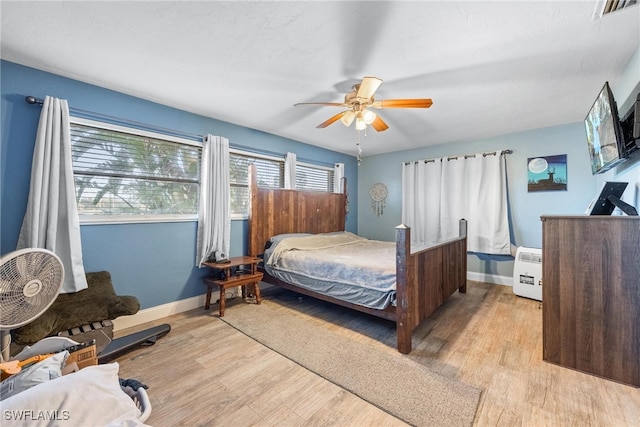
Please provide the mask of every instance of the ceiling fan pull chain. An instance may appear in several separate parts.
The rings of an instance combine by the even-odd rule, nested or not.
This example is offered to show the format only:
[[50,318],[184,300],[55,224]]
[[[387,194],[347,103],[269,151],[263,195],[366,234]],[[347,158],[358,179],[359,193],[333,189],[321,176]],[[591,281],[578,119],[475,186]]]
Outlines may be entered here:
[[360,142],[361,131],[358,131],[358,140],[356,141],[357,153],[357,163],[359,167],[361,163],[362,150]]

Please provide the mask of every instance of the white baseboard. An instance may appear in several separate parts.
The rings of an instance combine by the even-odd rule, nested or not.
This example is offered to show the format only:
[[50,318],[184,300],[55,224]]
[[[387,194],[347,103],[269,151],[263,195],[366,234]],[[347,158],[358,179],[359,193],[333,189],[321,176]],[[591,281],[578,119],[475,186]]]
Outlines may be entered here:
[[508,276],[504,276],[492,274],[483,273],[468,271],[467,274],[467,279],[474,281],[484,282],[501,285],[509,286],[513,286],[513,277]]
[[[114,331],[125,329],[131,327],[137,326],[144,323],[151,322],[176,314],[182,313],[191,310],[204,307],[206,300],[206,294],[197,296],[140,310],[134,315],[120,317],[113,320]],[[232,289],[227,292],[226,300],[239,296],[238,289]],[[215,304],[219,299],[219,292],[213,290],[211,298],[211,304]],[[218,310],[212,306],[211,310]]]
[[[114,331],[120,330],[139,325],[145,323],[154,321],[176,314],[188,311],[200,307],[204,307],[206,295],[200,295],[193,297],[140,310],[136,314],[128,316],[123,316],[113,320],[114,327]],[[212,294],[212,301],[218,300],[218,293]]]

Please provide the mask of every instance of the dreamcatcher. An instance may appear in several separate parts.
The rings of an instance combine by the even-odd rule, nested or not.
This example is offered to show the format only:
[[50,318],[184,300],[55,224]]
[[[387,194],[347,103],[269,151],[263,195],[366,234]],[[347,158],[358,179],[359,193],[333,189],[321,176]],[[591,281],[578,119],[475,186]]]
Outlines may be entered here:
[[369,194],[372,201],[371,204],[375,214],[378,216],[382,215],[386,202],[386,198],[388,193],[387,188],[384,184],[380,183],[374,183],[370,189]]

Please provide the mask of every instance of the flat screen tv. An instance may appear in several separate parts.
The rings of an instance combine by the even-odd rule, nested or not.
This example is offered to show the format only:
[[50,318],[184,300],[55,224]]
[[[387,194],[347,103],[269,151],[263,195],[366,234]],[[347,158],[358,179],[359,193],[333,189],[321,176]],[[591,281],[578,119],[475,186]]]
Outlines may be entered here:
[[623,138],[625,142],[625,148],[628,156],[640,149],[640,92],[639,92],[633,105],[629,111],[620,119]]
[[602,173],[614,167],[622,162],[627,158],[618,113],[614,97],[607,81],[599,94],[585,119],[585,123],[588,146],[591,163],[592,174],[597,174]]

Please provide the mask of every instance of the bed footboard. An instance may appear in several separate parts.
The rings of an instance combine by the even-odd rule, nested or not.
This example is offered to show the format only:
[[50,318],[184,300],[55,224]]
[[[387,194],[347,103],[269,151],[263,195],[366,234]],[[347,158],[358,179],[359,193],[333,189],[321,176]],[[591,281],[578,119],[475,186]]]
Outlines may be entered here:
[[397,304],[396,310],[397,348],[402,353],[410,353],[412,349],[412,332],[417,325],[443,304],[445,300],[457,290],[462,293],[466,292],[467,258],[467,220],[461,219],[459,225],[459,236],[412,254],[410,247],[410,228],[403,225],[396,227],[396,282]]

